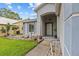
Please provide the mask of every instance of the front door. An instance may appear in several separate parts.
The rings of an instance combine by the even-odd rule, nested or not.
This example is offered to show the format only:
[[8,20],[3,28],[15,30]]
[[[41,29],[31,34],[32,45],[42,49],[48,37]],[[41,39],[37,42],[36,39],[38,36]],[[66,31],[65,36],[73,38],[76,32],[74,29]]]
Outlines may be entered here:
[[53,34],[53,24],[51,23],[46,23],[46,30],[45,28],[46,32],[47,37],[48,36],[52,36]]

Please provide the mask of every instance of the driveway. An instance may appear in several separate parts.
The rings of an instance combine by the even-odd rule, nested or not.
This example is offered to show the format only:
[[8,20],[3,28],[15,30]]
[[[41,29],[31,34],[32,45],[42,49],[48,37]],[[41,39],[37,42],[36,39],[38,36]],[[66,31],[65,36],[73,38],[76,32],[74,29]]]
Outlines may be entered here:
[[47,56],[49,51],[49,47],[50,49],[49,45],[49,41],[45,40],[43,41],[36,47],[28,53],[27,52],[26,56]]

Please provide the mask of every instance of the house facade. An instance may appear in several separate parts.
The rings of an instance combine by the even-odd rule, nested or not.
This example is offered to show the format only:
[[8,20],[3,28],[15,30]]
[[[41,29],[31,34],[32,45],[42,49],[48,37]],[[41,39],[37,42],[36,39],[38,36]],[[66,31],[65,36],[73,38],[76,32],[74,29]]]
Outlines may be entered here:
[[[79,4],[77,3],[43,3],[45,4],[41,4],[36,7],[35,11],[37,14],[37,22],[33,23],[35,22],[30,22],[34,24],[36,23],[35,28],[35,35],[41,36],[52,37],[56,37],[57,35],[57,39],[60,40],[60,44],[62,52],[62,55],[67,56],[71,56],[69,55],[73,56],[77,56],[78,55],[79,57]],[[24,29],[25,36],[26,35],[28,34],[26,33],[30,33],[28,31],[30,30],[26,28],[30,27],[28,26],[28,22],[26,23],[24,23],[24,27],[22,27],[27,29]]]
[[[16,20],[3,17],[0,17],[0,36],[5,36],[7,33],[6,29],[6,25],[9,23],[10,24],[10,28],[9,33],[11,35],[15,35],[14,30],[12,29],[15,25],[16,26],[22,27],[21,26],[21,25],[17,23],[20,21]],[[19,25],[20,25],[20,26],[19,26]]]
[[24,36],[30,36],[28,37],[35,36],[36,35],[37,23],[37,21],[32,19],[27,19],[29,20],[24,20],[23,23],[23,30]]
[[74,56],[72,55],[77,55],[75,56],[79,55],[79,47],[78,49],[79,45],[79,35],[78,37],[79,33],[79,30],[78,32],[79,28],[79,6],[78,8],[79,4],[77,3],[72,4],[74,3],[63,3],[59,4],[55,3],[48,3],[46,4],[42,4],[38,6],[35,10],[37,14],[37,27],[38,25],[37,29],[37,33],[38,35],[47,36],[53,36],[53,38],[56,34],[57,35],[57,39],[61,40],[60,41],[62,51],[62,55],[68,56],[70,55]]

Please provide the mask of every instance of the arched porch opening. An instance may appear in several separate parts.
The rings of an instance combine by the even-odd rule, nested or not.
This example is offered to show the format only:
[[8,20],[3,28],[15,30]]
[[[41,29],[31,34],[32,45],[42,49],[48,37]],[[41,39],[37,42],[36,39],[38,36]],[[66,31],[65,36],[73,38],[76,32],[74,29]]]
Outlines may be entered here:
[[42,26],[42,35],[44,36],[48,36],[57,37],[57,17],[55,13],[49,12],[47,13],[46,13],[42,15],[41,14]]

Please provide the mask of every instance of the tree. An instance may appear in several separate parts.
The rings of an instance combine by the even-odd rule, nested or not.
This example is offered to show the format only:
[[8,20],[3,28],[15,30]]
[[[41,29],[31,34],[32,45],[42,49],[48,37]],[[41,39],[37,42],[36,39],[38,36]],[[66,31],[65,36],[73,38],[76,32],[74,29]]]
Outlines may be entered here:
[[6,27],[7,35],[9,35],[9,33],[11,25],[9,23],[5,25],[7,26]]
[[21,19],[18,13],[16,13],[10,10],[5,8],[1,8],[0,11],[0,16],[12,19],[15,19],[20,20]]

